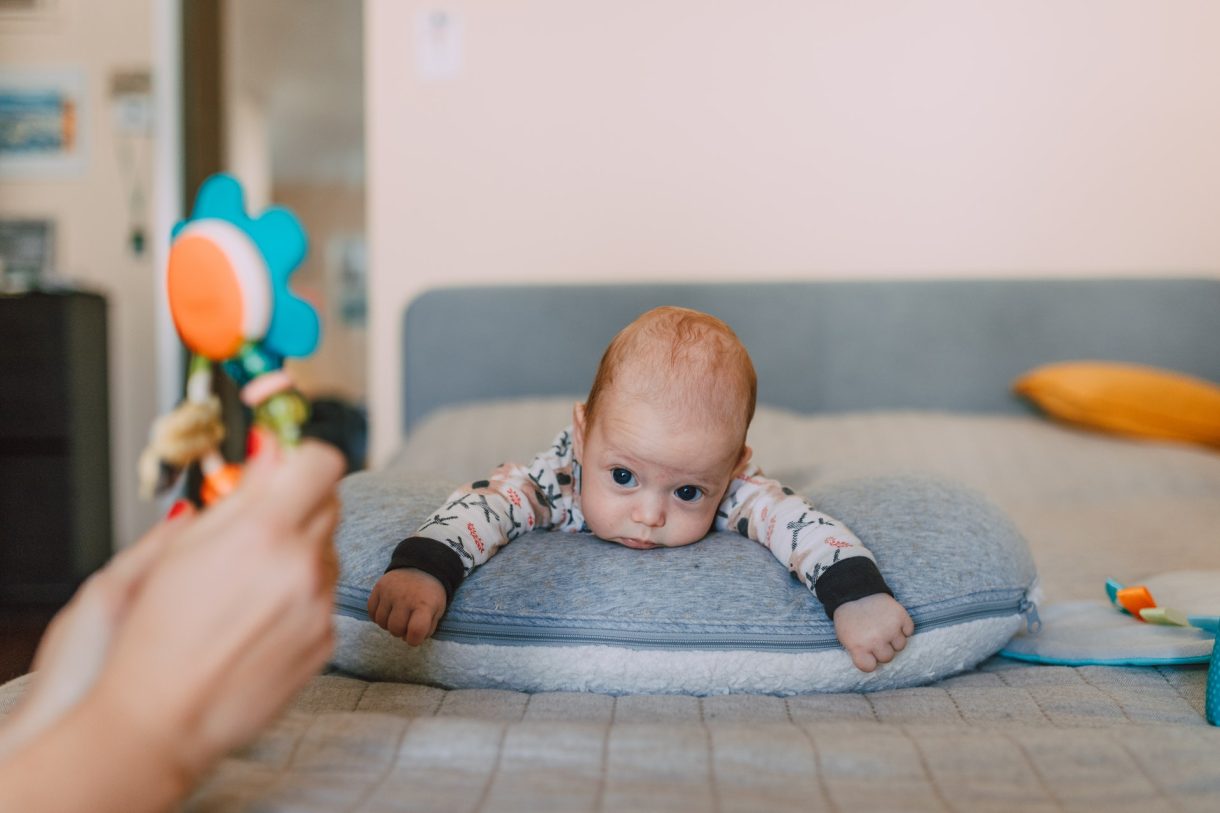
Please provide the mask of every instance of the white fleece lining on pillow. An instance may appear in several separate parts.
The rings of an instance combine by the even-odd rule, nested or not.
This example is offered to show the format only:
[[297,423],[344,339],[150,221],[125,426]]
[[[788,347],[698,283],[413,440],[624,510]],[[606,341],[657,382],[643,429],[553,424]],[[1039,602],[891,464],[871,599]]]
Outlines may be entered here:
[[756,692],[782,695],[896,688],[924,684],[972,667],[997,651],[1034,614],[1036,573],[1023,537],[1007,517],[978,493],[940,478],[907,474],[829,482],[809,489],[811,501],[866,539],[897,599],[912,613],[916,633],[896,659],[872,673],[859,672],[835,639],[834,628],[815,596],[777,563],[770,551],[732,532],[713,533],[697,544],[642,554],[583,535],[536,531],[523,535],[468,577],[455,596],[433,639],[413,649],[367,620],[366,603],[402,527],[416,527],[443,499],[440,481],[375,473],[348,478],[343,487],[344,517],[336,536],[343,574],[336,589],[337,645],[332,662],[339,670],[368,679],[408,681],[458,688],[502,688],[523,691],[596,691],[611,694]]
[[922,684],[972,668],[1001,647],[1026,623],[1021,615],[987,618],[917,633],[895,660],[870,673],[859,672],[843,649],[804,653],[782,653],[751,650],[640,650],[608,646],[497,646],[430,639],[414,649],[368,621],[337,615],[335,663],[359,663],[362,677],[373,680],[417,682],[451,688],[495,688],[529,692],[580,691],[613,694],[687,694],[701,696],[735,693],[759,693],[785,696],[813,692],[875,691]]

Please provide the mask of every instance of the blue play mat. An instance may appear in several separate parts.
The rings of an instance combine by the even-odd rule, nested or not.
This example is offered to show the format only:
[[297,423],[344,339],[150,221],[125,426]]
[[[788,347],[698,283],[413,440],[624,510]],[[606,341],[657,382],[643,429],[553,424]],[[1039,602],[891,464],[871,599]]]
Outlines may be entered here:
[[[1141,581],[1159,609],[1168,608],[1185,626],[1149,623],[1139,620],[1110,601],[1100,600],[1062,602],[1040,608],[1041,627],[1038,631],[1018,633],[999,653],[1004,656],[1028,662],[1075,666],[1085,665],[1146,666],[1210,663],[1206,696],[1206,712],[1209,723],[1220,726],[1220,647],[1217,643],[1217,624],[1220,617],[1220,571],[1176,571],[1157,575]],[[1113,598],[1115,585],[1110,584],[1108,590]]]

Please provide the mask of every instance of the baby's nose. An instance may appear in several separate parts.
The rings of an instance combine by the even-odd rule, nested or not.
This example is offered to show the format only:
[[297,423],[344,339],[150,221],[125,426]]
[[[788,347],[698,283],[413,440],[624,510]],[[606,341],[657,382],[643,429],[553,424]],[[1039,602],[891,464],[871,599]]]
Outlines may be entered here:
[[632,520],[647,527],[662,527],[665,522],[665,515],[663,501],[652,495],[641,495],[633,507]]

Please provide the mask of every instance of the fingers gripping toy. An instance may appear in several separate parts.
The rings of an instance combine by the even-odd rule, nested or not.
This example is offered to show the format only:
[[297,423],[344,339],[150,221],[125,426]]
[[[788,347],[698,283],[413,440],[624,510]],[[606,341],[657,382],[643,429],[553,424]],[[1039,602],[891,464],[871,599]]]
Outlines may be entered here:
[[310,408],[282,367],[285,357],[304,357],[313,352],[319,340],[319,318],[312,307],[289,291],[287,279],[307,254],[307,237],[296,216],[283,207],[270,207],[255,219],[246,214],[242,187],[235,178],[220,173],[207,179],[199,190],[191,216],[174,227],[165,280],[170,310],[179,336],[191,354],[185,400],[170,413],[159,418],[152,428],[150,444],[140,458],[141,492],[147,496],[170,487],[184,468],[197,461],[203,473],[201,497],[206,506],[233,490],[240,476],[240,465],[224,461],[218,448],[224,434],[219,401],[212,393],[212,373],[217,364],[240,388],[241,400],[253,410],[254,425],[268,431],[282,446],[296,445]]

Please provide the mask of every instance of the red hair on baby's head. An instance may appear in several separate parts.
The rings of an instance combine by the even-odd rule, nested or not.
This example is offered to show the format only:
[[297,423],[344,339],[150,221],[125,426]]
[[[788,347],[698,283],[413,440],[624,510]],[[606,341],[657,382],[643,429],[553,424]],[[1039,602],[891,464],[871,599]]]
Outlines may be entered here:
[[664,407],[707,416],[739,432],[743,441],[755,410],[757,391],[756,374],[748,353],[732,329],[720,319],[697,310],[663,305],[644,313],[617,334],[604,352],[585,406],[585,419],[590,428],[596,420],[599,406],[610,391],[646,400]]

